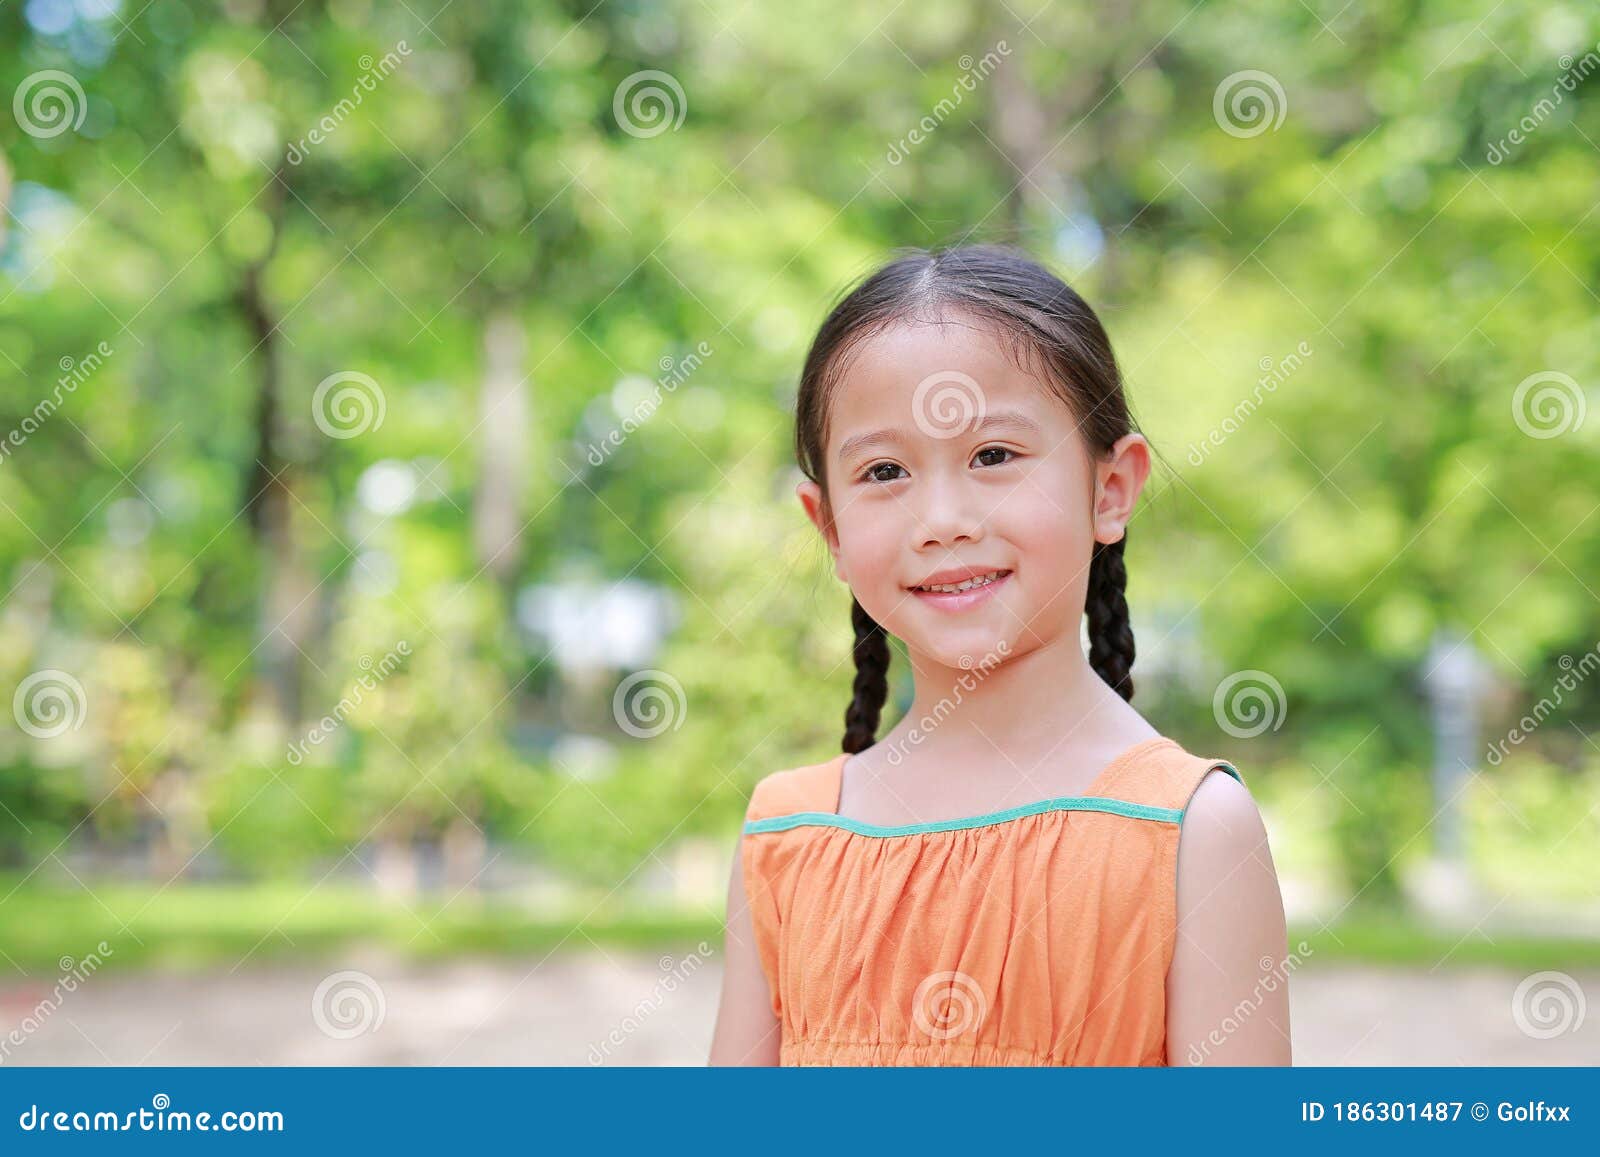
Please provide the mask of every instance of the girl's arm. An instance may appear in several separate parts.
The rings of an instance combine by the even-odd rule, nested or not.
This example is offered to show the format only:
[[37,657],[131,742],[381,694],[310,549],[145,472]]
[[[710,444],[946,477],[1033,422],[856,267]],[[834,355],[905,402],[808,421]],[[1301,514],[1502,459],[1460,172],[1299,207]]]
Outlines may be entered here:
[[1167,981],[1167,1064],[1286,1065],[1291,1063],[1286,930],[1281,895],[1260,813],[1243,784],[1218,770],[1204,777],[1185,811],[1178,852],[1177,937]]
[[736,847],[728,892],[723,981],[719,1008],[709,1060],[711,1066],[777,1066],[782,1030],[774,1013],[769,985],[760,963],[742,875],[741,851]]

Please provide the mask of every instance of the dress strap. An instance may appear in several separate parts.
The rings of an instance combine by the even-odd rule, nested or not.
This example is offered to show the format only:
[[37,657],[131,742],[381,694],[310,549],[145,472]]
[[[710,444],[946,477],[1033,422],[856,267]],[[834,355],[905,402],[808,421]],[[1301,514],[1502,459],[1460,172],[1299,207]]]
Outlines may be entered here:
[[746,814],[747,822],[800,812],[837,813],[843,766],[849,755],[843,753],[825,762],[774,772],[756,782]]
[[1184,810],[1204,777],[1215,770],[1221,770],[1244,782],[1238,770],[1227,760],[1190,754],[1173,740],[1159,740],[1140,745],[1130,756],[1114,763],[1094,785],[1092,794],[1155,807]]

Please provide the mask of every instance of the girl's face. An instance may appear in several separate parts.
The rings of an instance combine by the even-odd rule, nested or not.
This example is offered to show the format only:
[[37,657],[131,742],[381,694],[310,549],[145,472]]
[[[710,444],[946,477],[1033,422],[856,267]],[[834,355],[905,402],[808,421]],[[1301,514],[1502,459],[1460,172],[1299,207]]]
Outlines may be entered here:
[[[855,346],[831,405],[826,456],[827,503],[820,487],[807,479],[796,490],[808,515],[826,538],[838,574],[872,618],[925,660],[970,669],[1000,657],[1013,658],[1068,635],[1077,645],[1093,544],[1119,540],[1149,470],[1148,446],[1139,434],[1127,434],[1104,459],[1092,456],[1068,407],[1049,387],[1015,365],[986,330],[957,317],[944,324],[899,324]],[[955,595],[918,589],[998,573],[999,580]]]

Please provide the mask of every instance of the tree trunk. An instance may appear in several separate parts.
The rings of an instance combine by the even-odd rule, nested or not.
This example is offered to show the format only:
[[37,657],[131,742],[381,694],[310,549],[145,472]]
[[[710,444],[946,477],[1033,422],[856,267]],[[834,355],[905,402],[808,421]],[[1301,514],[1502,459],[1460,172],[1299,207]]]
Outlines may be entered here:
[[527,342],[520,323],[510,311],[502,308],[491,315],[484,331],[484,375],[480,397],[479,462],[473,517],[474,546],[480,562],[509,593],[518,573],[523,516],[522,505],[529,455],[528,406],[524,369]]
[[274,239],[266,256],[245,271],[235,299],[251,339],[258,380],[254,418],[254,455],[247,474],[244,511],[255,538],[263,573],[260,618],[259,655],[272,709],[285,729],[300,720],[303,696],[303,647],[311,637],[316,620],[315,585],[295,532],[294,470],[281,450],[282,348],[276,321],[261,284],[283,226],[285,171],[281,162],[274,182],[267,194]]

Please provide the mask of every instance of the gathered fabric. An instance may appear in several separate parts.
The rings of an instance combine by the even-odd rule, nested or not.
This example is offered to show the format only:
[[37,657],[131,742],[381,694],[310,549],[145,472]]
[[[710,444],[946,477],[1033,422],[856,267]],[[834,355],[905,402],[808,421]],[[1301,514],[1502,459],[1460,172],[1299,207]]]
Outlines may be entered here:
[[1205,775],[1216,769],[1240,777],[1227,761],[1194,756],[1164,736],[1136,744],[1107,765],[1083,795],[1056,798],[962,819],[888,827],[862,823],[837,814],[845,756],[770,774],[756,784],[747,812],[739,851],[757,945],[781,1031],[781,1065],[1153,1066],[1165,1064],[1166,978],[1175,947],[1177,851],[1184,809]]

